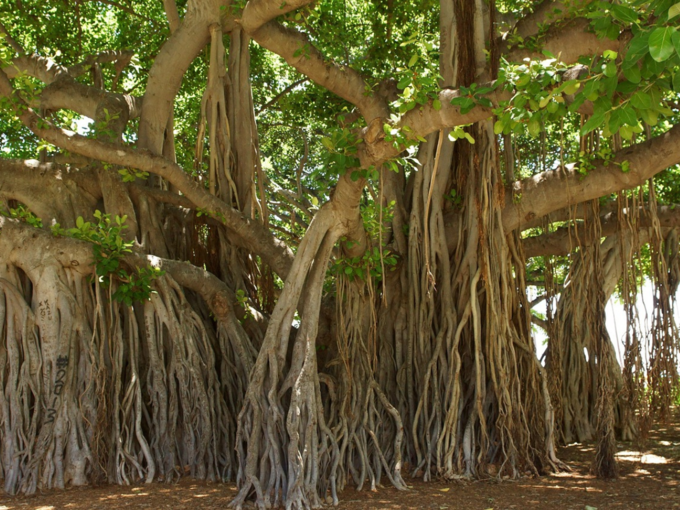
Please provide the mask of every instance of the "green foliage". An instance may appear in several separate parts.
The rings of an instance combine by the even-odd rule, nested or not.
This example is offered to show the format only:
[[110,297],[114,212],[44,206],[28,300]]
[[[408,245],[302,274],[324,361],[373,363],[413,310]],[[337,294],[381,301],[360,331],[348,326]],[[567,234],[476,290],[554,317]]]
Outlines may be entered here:
[[123,182],[134,182],[137,178],[145,180],[149,177],[149,173],[144,171],[140,171],[135,169],[129,169],[125,168],[123,169],[119,169],[118,172],[121,176]]
[[381,282],[383,275],[382,271],[383,265],[388,269],[393,270],[397,263],[397,255],[387,250],[383,251],[382,258],[379,248],[375,247],[368,250],[361,256],[346,258],[341,258],[334,261],[329,270],[329,274],[336,277],[342,275],[354,279],[359,279],[365,281],[369,278],[375,283]]
[[226,219],[223,213],[219,211],[211,211],[201,208],[197,208],[196,217],[200,217],[204,215],[217,220],[223,223],[226,223]]
[[135,272],[130,273],[121,266],[122,259],[128,254],[132,252],[133,242],[124,240],[121,233],[128,228],[125,224],[126,216],[116,216],[113,223],[109,214],[103,214],[97,210],[94,214],[95,222],[85,222],[81,216],[77,218],[75,228],[63,229],[58,223],[51,228],[54,235],[71,237],[88,242],[93,245],[93,253],[95,273],[101,285],[107,287],[113,279],[119,283],[113,295],[114,299],[129,306],[134,302],[148,300],[152,291],[151,286],[154,280],[163,275],[164,271],[152,266],[140,268]]
[[[385,247],[383,242],[382,250],[377,246],[367,249],[363,255],[352,257],[340,257],[333,261],[329,270],[329,275],[336,277],[342,275],[352,279],[358,279],[364,281],[371,281],[376,284],[382,281],[383,275],[383,270],[394,270],[398,261],[397,255]],[[382,218],[380,208],[373,202],[361,206],[361,212],[364,228],[369,237],[378,243],[382,243],[380,236],[382,225],[391,224],[395,202],[390,202],[382,211]],[[340,242],[350,249],[352,242],[343,237]]]
[[471,84],[470,87],[460,87],[459,91],[461,95],[451,100],[451,104],[460,107],[461,114],[468,114],[474,107],[479,106],[490,108],[493,106],[491,101],[485,96],[494,90],[499,85],[504,82],[501,80],[492,87],[480,87],[475,83]]
[[444,199],[450,202],[455,206],[459,206],[462,202],[463,197],[461,196],[463,195],[458,194],[455,189],[452,188],[449,193],[449,194],[444,195]]
[[499,82],[505,85],[506,89],[515,91],[510,101],[504,102],[495,110],[497,120],[494,126],[494,132],[498,134],[523,133],[526,128],[530,136],[535,137],[539,135],[545,122],[558,120],[565,116],[568,111],[562,94],[575,94],[582,84],[575,80],[562,80],[567,67],[552,57],[539,61],[530,61],[517,65],[512,65],[506,62],[499,75]]
[[0,206],[0,215],[11,218],[17,219],[34,227],[39,228],[43,227],[42,220],[33,213],[23,204],[19,204],[16,208],[10,208],[7,210]]
[[321,139],[323,146],[327,149],[326,153],[322,156],[323,163],[326,169],[333,174],[342,175],[349,169],[361,166],[357,156],[358,148],[358,144],[362,142],[353,131],[346,127],[336,129],[331,132],[330,136],[326,136]]
[[[626,144],[640,139],[646,125],[659,135],[677,120],[677,95],[680,90],[679,27],[680,3],[673,0],[623,0],[616,2],[596,1],[572,10],[574,16],[587,16],[599,37],[618,38],[625,29],[632,35],[626,48],[582,61],[589,69],[580,79],[564,79],[566,68],[547,52],[543,60],[501,64],[499,84],[512,91],[512,99],[497,109],[496,134],[512,135],[518,162],[514,175],[519,179],[571,162],[585,175],[599,159],[610,162],[613,154],[606,137],[618,133]],[[433,0],[398,3],[330,0],[309,5],[280,18],[280,23],[304,32],[309,42],[298,47],[297,57],[309,57],[312,46],[318,48],[328,61],[358,71],[367,81],[366,96],[374,95],[386,83],[398,94],[390,106],[393,115],[383,123],[384,140],[408,155],[384,162],[390,170],[407,173],[417,146],[425,140],[400,122],[404,114],[428,104],[439,110],[439,4]],[[353,179],[379,180],[378,168],[358,169],[361,122],[346,122],[355,107],[304,77],[279,57],[255,44],[250,44],[250,79],[257,118],[259,146],[267,181],[297,193],[300,174],[300,196],[312,203],[311,211],[326,199],[337,177],[349,170]],[[143,95],[152,61],[169,32],[161,3],[154,0],[138,0],[123,9],[113,4],[24,0],[20,10],[12,2],[0,5],[0,17],[13,36],[30,52],[68,67],[104,50],[135,49],[136,55],[113,86],[118,71],[112,62],[101,65],[105,90]],[[175,101],[174,130],[177,162],[205,184],[209,157],[196,169],[193,164],[200,103],[205,84],[210,51],[208,47],[188,68]],[[54,155],[56,148],[39,140],[19,122],[6,99],[0,105],[0,157],[33,158],[42,150]],[[476,107],[492,107],[487,97],[491,89],[472,83],[451,102],[466,114]],[[655,178],[659,197],[667,203],[680,201],[676,168]],[[22,74],[12,81],[20,98],[33,103],[44,84]],[[272,214],[270,223],[291,234],[287,240],[302,237],[305,227],[299,217]],[[538,4],[528,0],[500,0],[494,5],[500,13],[512,13],[517,18]],[[64,128],[85,131],[82,117],[63,109],[49,119]],[[597,154],[581,153],[578,136],[597,130],[603,133]],[[87,129],[94,135],[112,136],[116,117],[104,111],[104,118]],[[548,28],[547,23],[535,38],[514,41],[521,47],[539,50]],[[125,182],[148,178],[146,173],[124,168],[116,170]],[[593,103],[593,115],[581,129],[578,108],[587,101]],[[15,54],[0,33],[0,61],[7,64]],[[123,142],[134,146],[138,118],[128,122]],[[451,130],[450,138],[474,141],[463,125]],[[463,201],[454,189],[444,198],[455,206]],[[90,71],[78,77],[80,84],[94,84]],[[197,214],[224,220],[220,213],[200,209]],[[349,262],[368,273],[369,263]],[[245,0],[231,3],[234,12],[243,8]],[[9,211],[26,222],[32,217]],[[274,193],[266,186],[266,200],[272,199]],[[187,2],[178,1],[181,17]],[[630,170],[624,161],[620,171]],[[207,142],[204,151],[213,150]]]
[[420,71],[413,68],[418,61],[419,56],[416,52],[410,59],[406,68],[397,68],[395,77],[398,81],[397,88],[402,91],[398,99],[392,104],[399,114],[403,114],[418,106],[422,107],[431,100],[434,100],[433,107],[437,110],[441,109],[441,104],[437,98],[440,77],[437,73],[433,73],[427,68]]
[[237,302],[238,302],[239,306],[243,308],[244,312],[244,320],[253,317],[248,301],[248,297],[243,289],[238,289],[235,294]]

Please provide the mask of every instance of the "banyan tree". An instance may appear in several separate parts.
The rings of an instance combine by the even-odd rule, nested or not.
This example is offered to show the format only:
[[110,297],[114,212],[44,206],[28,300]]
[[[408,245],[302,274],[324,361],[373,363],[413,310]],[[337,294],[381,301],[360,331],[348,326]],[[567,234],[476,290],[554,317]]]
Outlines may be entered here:
[[[0,7],[0,475],[8,494],[103,482],[172,481],[183,475],[238,484],[234,507],[252,499],[261,507],[310,508],[336,502],[343,487],[407,489],[407,479],[514,478],[563,470],[556,447],[566,442],[596,440],[595,474],[616,476],[615,440],[642,439],[653,421],[666,419],[677,384],[677,333],[672,313],[680,272],[678,253],[680,133],[677,93],[680,89],[680,5],[670,0],[601,1],[453,0],[411,2],[163,0],[73,2],[9,0]],[[605,326],[605,305],[612,295],[623,301],[627,319],[621,339],[610,337]],[[646,321],[635,306],[642,283],[652,286],[655,299]],[[535,342],[537,324],[549,336],[545,356],[538,358]],[[539,298],[531,301],[528,286],[539,288]],[[544,301],[545,315],[531,310]]]

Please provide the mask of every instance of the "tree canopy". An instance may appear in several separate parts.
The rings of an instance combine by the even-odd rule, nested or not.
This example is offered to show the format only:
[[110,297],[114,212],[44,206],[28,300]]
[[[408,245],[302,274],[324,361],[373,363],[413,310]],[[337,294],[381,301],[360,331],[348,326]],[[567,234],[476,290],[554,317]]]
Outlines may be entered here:
[[[644,437],[652,422],[666,417],[678,384],[674,297],[680,278],[678,251],[680,134],[680,4],[670,0],[459,0],[423,1],[105,0],[86,2],[11,0],[0,6],[0,427],[0,476],[8,493],[99,482],[170,481],[181,475],[238,482],[237,508],[251,498],[261,507],[310,508],[333,502],[346,484],[375,488],[384,480],[406,490],[405,478],[513,477],[564,470],[555,446],[576,440],[598,439],[594,473],[615,477],[614,440]],[[604,324],[604,305],[615,292],[624,302],[627,317],[623,366],[619,366]],[[635,299],[644,280],[653,282],[655,297],[648,326],[637,314]],[[546,356],[538,360],[531,331],[538,326],[549,336]],[[539,287],[539,297],[530,302],[527,286]],[[531,310],[545,301],[545,315]]]

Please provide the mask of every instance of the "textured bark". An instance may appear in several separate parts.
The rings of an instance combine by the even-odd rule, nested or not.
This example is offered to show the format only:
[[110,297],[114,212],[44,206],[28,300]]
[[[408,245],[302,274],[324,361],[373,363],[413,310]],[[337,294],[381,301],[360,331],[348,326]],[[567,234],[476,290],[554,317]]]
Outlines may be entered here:
[[[25,106],[12,89],[13,69],[0,73],[0,90],[34,134],[78,156],[68,164],[0,160],[0,200],[25,205],[48,226],[57,222],[67,229],[102,208],[105,214],[128,216],[125,238],[136,241],[133,252],[119,262],[129,271],[155,266],[163,270],[149,299],[126,307],[112,297],[125,281],[120,277],[93,278],[93,246],[4,218],[0,219],[0,475],[9,493],[101,481],[121,483],[174,479],[185,474],[212,480],[236,479],[239,491],[232,505],[240,507],[253,498],[259,507],[311,508],[337,502],[337,493],[348,485],[375,490],[387,479],[397,489],[407,488],[403,473],[428,479],[490,476],[500,479],[563,469],[555,453],[555,437],[584,439],[599,433],[597,473],[611,475],[613,430],[630,438],[633,408],[614,398],[625,385],[603,326],[603,304],[618,282],[630,247],[619,232],[630,216],[605,217],[581,238],[580,254],[548,324],[552,339],[545,369],[535,356],[525,278],[525,254],[566,252],[572,247],[563,231],[522,242],[518,231],[553,213],[545,222],[576,218],[566,208],[623,189],[632,188],[679,160],[678,129],[615,153],[613,163],[598,165],[585,177],[576,171],[548,172],[517,182],[509,164],[504,188],[491,109],[477,106],[464,115],[451,101],[473,82],[493,82],[500,52],[513,58],[496,37],[495,6],[482,1],[441,1],[441,109],[431,102],[391,120],[389,84],[376,87],[352,67],[327,60],[303,35],[273,19],[309,3],[251,0],[240,13],[216,0],[190,0],[182,19],[173,0],[163,1],[172,33],[153,63],[144,99],[100,90],[75,78],[105,62],[129,63],[128,52],[103,52],[67,69],[41,57],[17,56],[16,67],[48,85],[34,103]],[[352,104],[366,126],[358,131],[361,168],[376,167],[380,187],[368,190],[380,208],[378,233],[365,231],[360,206],[367,180],[352,181],[349,169],[316,214],[302,196],[301,175],[309,150],[298,169],[298,193],[275,190],[295,210],[303,210],[308,227],[295,252],[272,235],[250,80],[250,39],[280,56],[308,79]],[[650,226],[661,306],[655,318],[651,407],[666,408],[674,351],[669,297],[679,278],[676,238],[661,239],[675,222],[673,211],[655,211],[648,221],[635,223],[642,243]],[[196,169],[207,168],[206,182],[195,179],[175,162],[173,104],[186,70],[209,42],[210,57],[196,146]],[[42,117],[46,109],[69,108],[100,121],[113,113],[112,134],[90,139],[58,128]],[[382,164],[402,151],[383,139],[383,125],[390,122],[428,140],[418,147],[418,169],[390,172]],[[594,41],[579,22],[552,26],[545,44],[576,40],[562,58],[626,42]],[[378,261],[367,278],[338,274],[334,295],[324,295],[329,262],[365,255]],[[521,33],[532,36],[558,3],[547,2],[518,26]],[[123,184],[115,166],[145,170],[158,178],[149,184]],[[475,144],[448,141],[447,129],[468,123]],[[140,117],[138,148],[121,143],[129,119]],[[275,305],[272,270],[285,281]],[[494,105],[510,97],[509,91],[487,94]],[[588,206],[579,207],[578,220],[589,222]],[[398,262],[387,269],[384,251],[389,250]],[[461,199],[456,205],[443,198],[454,190]],[[626,160],[631,170],[623,174],[614,163]],[[390,221],[382,216],[393,201]]]

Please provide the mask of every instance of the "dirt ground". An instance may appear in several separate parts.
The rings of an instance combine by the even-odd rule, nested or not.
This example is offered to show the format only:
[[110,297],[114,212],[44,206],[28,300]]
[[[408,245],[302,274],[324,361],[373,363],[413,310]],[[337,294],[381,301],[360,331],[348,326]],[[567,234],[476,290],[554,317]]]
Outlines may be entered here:
[[[401,492],[391,488],[382,488],[375,492],[346,489],[340,496],[340,509],[466,509],[495,510],[536,508],[556,510],[561,509],[597,510],[612,509],[665,509],[680,508],[680,411],[676,410],[673,422],[654,428],[643,452],[635,450],[631,444],[620,442],[618,457],[621,477],[614,481],[600,481],[589,475],[588,470],[593,454],[592,445],[572,445],[560,450],[560,458],[569,464],[573,471],[540,478],[527,478],[515,481],[492,482],[488,481],[424,483],[418,480],[409,481],[412,487],[409,491]],[[0,510],[103,509],[139,508],[158,509],[165,508],[199,510],[225,508],[236,493],[235,485],[202,482],[186,478],[173,485],[157,483],[147,485],[86,487],[51,491],[31,496],[0,496]]]

